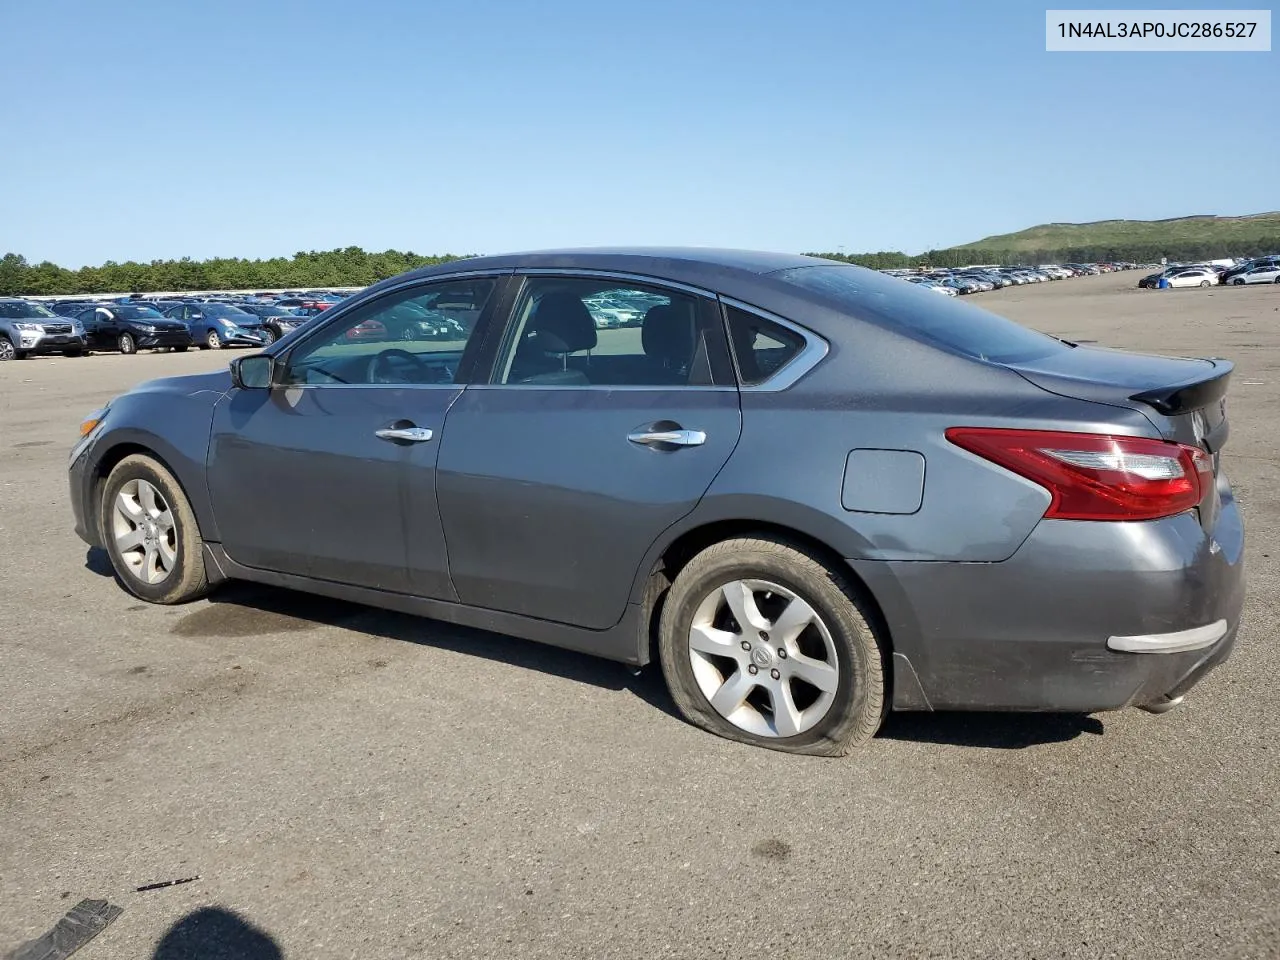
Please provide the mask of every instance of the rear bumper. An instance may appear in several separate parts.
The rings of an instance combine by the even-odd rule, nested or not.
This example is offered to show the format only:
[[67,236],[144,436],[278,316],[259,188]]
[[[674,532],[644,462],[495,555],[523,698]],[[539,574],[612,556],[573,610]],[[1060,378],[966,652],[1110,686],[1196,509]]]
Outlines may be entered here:
[[1041,522],[1011,559],[997,563],[926,563],[850,561],[880,603],[893,641],[897,671],[910,681],[894,687],[896,709],[967,709],[1091,712],[1150,704],[1181,696],[1228,656],[1234,646],[1244,600],[1243,531],[1237,506],[1225,482],[1220,484],[1221,511],[1212,532],[1205,533],[1195,513],[1140,523]]

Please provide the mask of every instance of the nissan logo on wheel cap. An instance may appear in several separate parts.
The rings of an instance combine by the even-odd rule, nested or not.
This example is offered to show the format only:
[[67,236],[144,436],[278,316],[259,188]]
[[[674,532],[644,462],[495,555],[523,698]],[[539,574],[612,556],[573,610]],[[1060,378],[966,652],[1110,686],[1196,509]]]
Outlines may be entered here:
[[754,663],[760,667],[767,667],[773,662],[773,656],[767,647],[756,647],[753,651],[751,656]]

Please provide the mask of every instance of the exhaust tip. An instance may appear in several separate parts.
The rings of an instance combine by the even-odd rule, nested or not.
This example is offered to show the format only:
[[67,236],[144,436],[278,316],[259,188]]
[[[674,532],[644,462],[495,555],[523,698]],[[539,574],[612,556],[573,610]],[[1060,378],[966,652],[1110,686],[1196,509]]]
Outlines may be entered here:
[[1163,696],[1152,702],[1138,705],[1138,708],[1146,712],[1157,715],[1166,713],[1172,710],[1181,704],[1184,700],[1184,696],[1171,697]]

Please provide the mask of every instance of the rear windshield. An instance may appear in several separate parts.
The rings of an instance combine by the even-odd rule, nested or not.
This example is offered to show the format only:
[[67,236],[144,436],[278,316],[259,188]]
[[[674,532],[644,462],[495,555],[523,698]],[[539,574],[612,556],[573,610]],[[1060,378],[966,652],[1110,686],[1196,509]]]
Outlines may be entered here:
[[974,358],[997,363],[1012,363],[1041,358],[1070,347],[1059,340],[1031,330],[1003,317],[941,295],[920,284],[915,284],[859,267],[834,264],[830,266],[797,267],[775,272],[771,276],[816,294],[824,301],[852,316],[900,329],[907,334]]

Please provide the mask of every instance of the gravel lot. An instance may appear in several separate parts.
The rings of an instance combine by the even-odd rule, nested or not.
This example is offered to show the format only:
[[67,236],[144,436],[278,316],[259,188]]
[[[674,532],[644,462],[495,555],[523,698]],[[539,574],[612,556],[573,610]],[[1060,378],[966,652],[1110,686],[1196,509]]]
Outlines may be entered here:
[[[971,300],[1054,334],[1154,352],[1227,356],[1238,362],[1230,403],[1233,432],[1225,460],[1246,514],[1250,595],[1237,654],[1165,718],[1129,711],[1086,718],[975,714],[895,715],[873,746],[841,762],[798,758],[731,744],[694,730],[673,715],[656,668],[634,678],[620,666],[490,635],[278,590],[232,586],[208,601],[177,609],[146,606],[128,597],[72,533],[64,461],[82,415],[143,378],[221,367],[229,353],[37,359],[0,365],[0,651],[0,954],[45,931],[81,897],[108,898],[125,913],[78,956],[147,958],[174,924],[181,925],[156,957],[399,957],[1280,957],[1280,778],[1277,554],[1280,534],[1280,286],[1138,292],[1134,272],[994,291]],[[137,885],[199,874],[200,881],[140,894]]]

